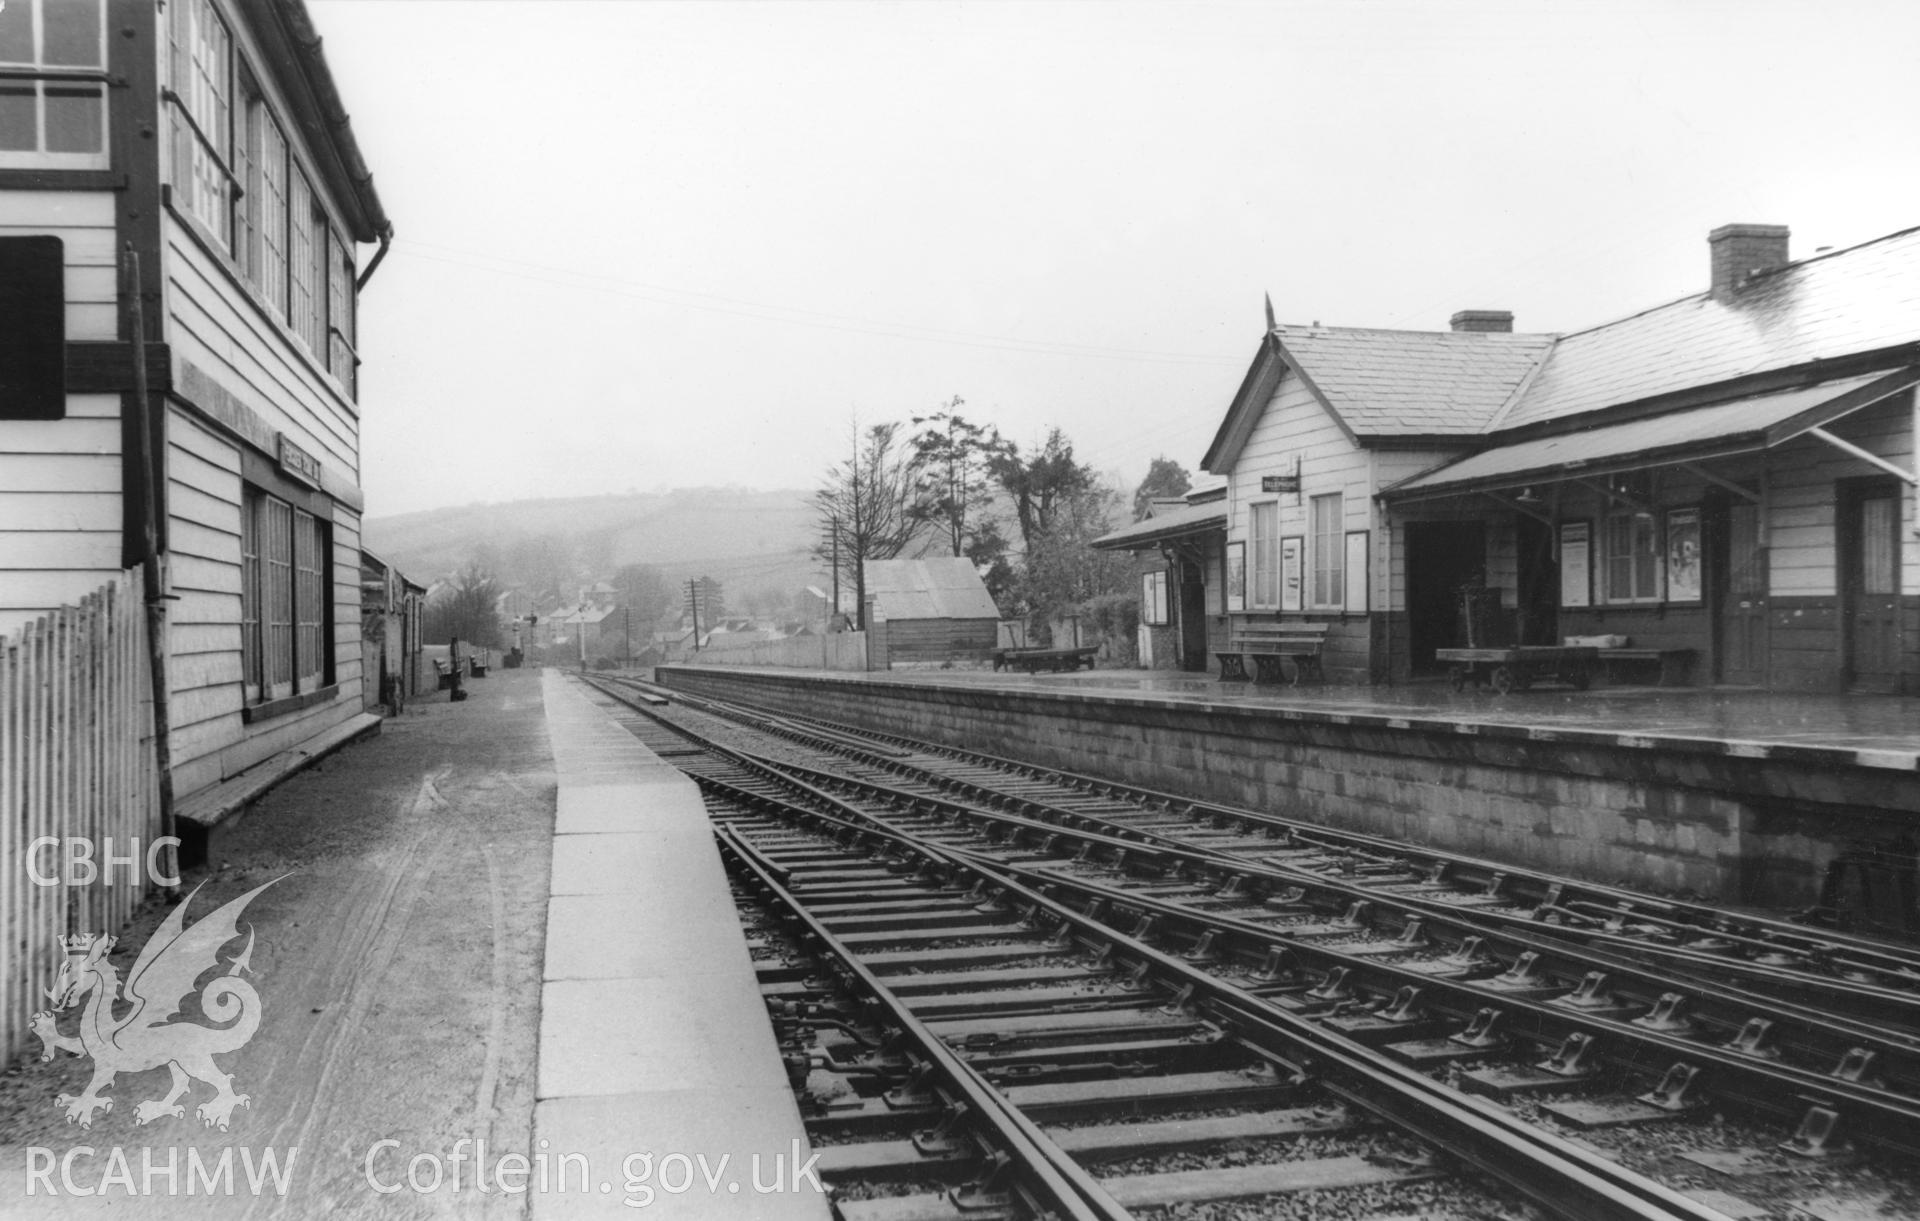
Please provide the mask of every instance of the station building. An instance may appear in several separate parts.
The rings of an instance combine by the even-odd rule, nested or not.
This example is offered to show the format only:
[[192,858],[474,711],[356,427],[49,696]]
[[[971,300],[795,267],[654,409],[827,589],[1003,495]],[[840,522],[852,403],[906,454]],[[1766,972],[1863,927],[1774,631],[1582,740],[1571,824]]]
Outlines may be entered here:
[[183,801],[281,752],[306,748],[364,716],[357,298],[392,234],[302,0],[8,0],[0,23],[0,332],[8,332],[0,390],[0,634],[97,588],[146,557],[149,537],[166,562],[169,737],[174,790]]
[[1393,683],[1438,672],[1435,650],[1464,645],[1473,628],[1513,645],[1591,638],[1656,665],[1626,678],[1791,690],[1920,692],[1920,540],[1916,540],[1916,382],[1920,382],[1920,228],[1791,262],[1785,226],[1727,225],[1710,234],[1706,291],[1588,330],[1564,334],[1514,334],[1509,312],[1462,310],[1445,333],[1270,324],[1201,464],[1227,481],[1223,504],[1194,504],[1111,534],[1098,545],[1160,552],[1173,589],[1169,613],[1184,623],[1177,665],[1214,671],[1238,616],[1327,625],[1321,666],[1331,681]]

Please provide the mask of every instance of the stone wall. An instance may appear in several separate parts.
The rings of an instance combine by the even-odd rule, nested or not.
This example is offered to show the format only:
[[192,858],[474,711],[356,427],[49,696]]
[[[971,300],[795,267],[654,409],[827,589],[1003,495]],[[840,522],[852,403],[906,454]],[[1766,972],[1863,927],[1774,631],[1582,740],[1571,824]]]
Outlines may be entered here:
[[694,693],[931,740],[1186,795],[1638,889],[1773,906],[1803,905],[1815,900],[1828,860],[1857,840],[1909,844],[1920,806],[1920,777],[1913,770],[1862,766],[1847,752],[1784,747],[1768,752],[1748,744],[1283,709],[1215,706],[1092,692],[1028,692],[955,684],[871,682],[837,676],[712,673],[662,667],[660,682]]

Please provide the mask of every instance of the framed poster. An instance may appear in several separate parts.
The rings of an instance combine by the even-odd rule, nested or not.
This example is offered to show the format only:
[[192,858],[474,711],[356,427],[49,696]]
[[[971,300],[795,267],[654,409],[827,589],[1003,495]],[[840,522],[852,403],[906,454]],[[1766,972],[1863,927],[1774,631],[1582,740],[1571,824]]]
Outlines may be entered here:
[[1344,604],[1346,613],[1368,613],[1368,573],[1369,535],[1368,531],[1352,531],[1345,535]]
[[1280,539],[1281,555],[1281,611],[1300,611],[1303,607],[1303,575],[1302,568],[1304,539],[1300,536],[1291,536]]
[[1245,566],[1245,542],[1231,542],[1226,545],[1225,581],[1226,609],[1231,613],[1245,610],[1246,577]]
[[1560,605],[1565,608],[1583,608],[1591,605],[1591,522],[1583,520],[1563,522],[1559,527],[1560,557]]
[[1675,602],[1700,602],[1703,597],[1702,571],[1701,516],[1697,507],[1667,512],[1665,539],[1667,587],[1667,600]]

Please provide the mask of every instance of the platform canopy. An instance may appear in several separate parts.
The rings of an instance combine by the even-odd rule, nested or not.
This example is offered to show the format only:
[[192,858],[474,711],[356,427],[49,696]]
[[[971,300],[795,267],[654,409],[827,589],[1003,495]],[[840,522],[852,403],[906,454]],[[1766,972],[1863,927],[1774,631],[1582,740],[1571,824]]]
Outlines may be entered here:
[[1669,412],[1661,415],[1521,441],[1490,449],[1405,480],[1381,494],[1390,502],[1406,502],[1671,465],[1696,462],[1761,451],[1810,433],[1825,439],[1824,426],[1920,383],[1920,369],[1908,368],[1889,373],[1883,371]]
[[1227,510],[1223,501],[1214,501],[1160,513],[1103,536],[1091,543],[1092,548],[1108,550],[1142,550],[1164,541],[1225,529],[1227,522]]

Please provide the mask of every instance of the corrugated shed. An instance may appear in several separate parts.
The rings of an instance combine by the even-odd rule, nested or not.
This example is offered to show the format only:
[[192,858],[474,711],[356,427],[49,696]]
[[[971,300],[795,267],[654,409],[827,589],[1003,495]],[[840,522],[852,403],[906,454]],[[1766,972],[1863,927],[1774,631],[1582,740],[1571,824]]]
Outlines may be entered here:
[[1000,618],[999,611],[971,562],[963,557],[930,557],[906,560],[869,561],[865,567],[867,593],[874,598],[877,609],[887,620]]

